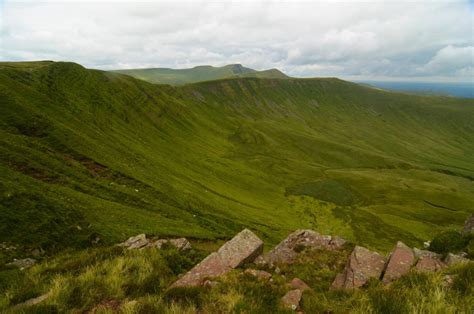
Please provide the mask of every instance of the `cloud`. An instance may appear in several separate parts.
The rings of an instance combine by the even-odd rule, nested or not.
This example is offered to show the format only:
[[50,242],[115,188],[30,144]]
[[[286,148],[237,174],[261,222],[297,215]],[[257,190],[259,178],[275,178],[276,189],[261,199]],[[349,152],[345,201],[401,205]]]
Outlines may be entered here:
[[139,2],[117,1],[7,1],[0,8],[0,60],[19,60],[46,59],[74,61],[89,67],[106,69],[144,67],[187,67],[204,64],[222,65],[232,63],[240,63],[258,69],[278,67],[291,75],[314,76],[417,78],[441,77],[447,80],[464,80],[472,74],[474,37],[472,28],[473,12],[468,1],[405,1],[395,2],[373,1],[299,1],[295,2],[267,1],[212,2],[208,1],[181,1],[173,2],[157,1]]

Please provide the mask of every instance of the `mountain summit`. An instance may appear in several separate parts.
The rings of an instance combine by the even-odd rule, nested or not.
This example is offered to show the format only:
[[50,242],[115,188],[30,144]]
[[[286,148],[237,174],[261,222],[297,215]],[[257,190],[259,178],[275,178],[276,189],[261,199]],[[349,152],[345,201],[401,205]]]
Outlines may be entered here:
[[158,68],[131,69],[115,70],[113,72],[129,75],[133,77],[153,83],[161,84],[180,85],[205,81],[223,79],[227,78],[246,77],[271,78],[276,79],[287,79],[289,77],[277,69],[272,69],[260,71],[245,67],[240,64],[231,64],[221,67],[215,67],[208,65],[197,66],[192,68],[184,69]]

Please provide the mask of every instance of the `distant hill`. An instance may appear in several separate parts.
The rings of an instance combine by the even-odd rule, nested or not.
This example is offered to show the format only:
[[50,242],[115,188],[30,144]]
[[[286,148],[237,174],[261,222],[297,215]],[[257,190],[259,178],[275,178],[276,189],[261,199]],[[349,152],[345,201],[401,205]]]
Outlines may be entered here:
[[206,66],[198,66],[188,69],[154,68],[137,69],[115,70],[113,72],[125,74],[143,80],[153,83],[176,85],[180,85],[205,81],[223,79],[228,78],[247,77],[282,79],[288,78],[289,77],[277,69],[273,69],[258,71],[245,67],[240,64],[232,64],[221,67]]

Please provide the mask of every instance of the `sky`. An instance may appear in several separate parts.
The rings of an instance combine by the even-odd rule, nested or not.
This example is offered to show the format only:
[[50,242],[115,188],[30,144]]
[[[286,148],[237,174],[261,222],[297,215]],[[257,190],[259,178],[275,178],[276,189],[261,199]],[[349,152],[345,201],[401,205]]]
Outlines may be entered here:
[[156,67],[186,68],[206,64],[217,66],[236,63],[259,70],[277,68],[292,76],[301,77],[316,77],[329,76],[350,79],[361,79],[472,82],[474,75],[474,0],[330,1],[137,1],[32,1],[0,0],[0,61],[44,60],[73,61],[90,68],[109,69]]

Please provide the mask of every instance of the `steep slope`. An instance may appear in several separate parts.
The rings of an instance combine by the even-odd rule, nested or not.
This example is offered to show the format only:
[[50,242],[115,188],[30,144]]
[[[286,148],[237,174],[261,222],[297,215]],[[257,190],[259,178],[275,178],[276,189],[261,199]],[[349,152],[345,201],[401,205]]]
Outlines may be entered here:
[[30,247],[86,246],[99,235],[104,242],[111,243],[141,232],[158,235],[175,235],[213,239],[231,235],[245,227],[249,227],[271,242],[298,228],[311,228],[327,234],[337,234],[374,248],[387,249],[399,239],[410,245],[429,239],[437,231],[461,225],[467,214],[474,211],[474,100],[406,95],[380,91],[336,79],[275,79],[241,78],[206,82],[178,87],[155,85],[116,73],[88,70],[75,63],[40,63],[0,64],[0,174],[2,178],[0,201],[0,240]]
[[153,68],[147,69],[116,70],[112,72],[115,72],[124,74],[153,83],[163,84],[180,85],[190,83],[228,78],[244,77],[275,78],[282,79],[288,77],[277,69],[273,69],[261,71],[257,71],[243,66],[239,64],[232,64],[221,67],[205,66],[198,66],[193,68],[187,69]]

